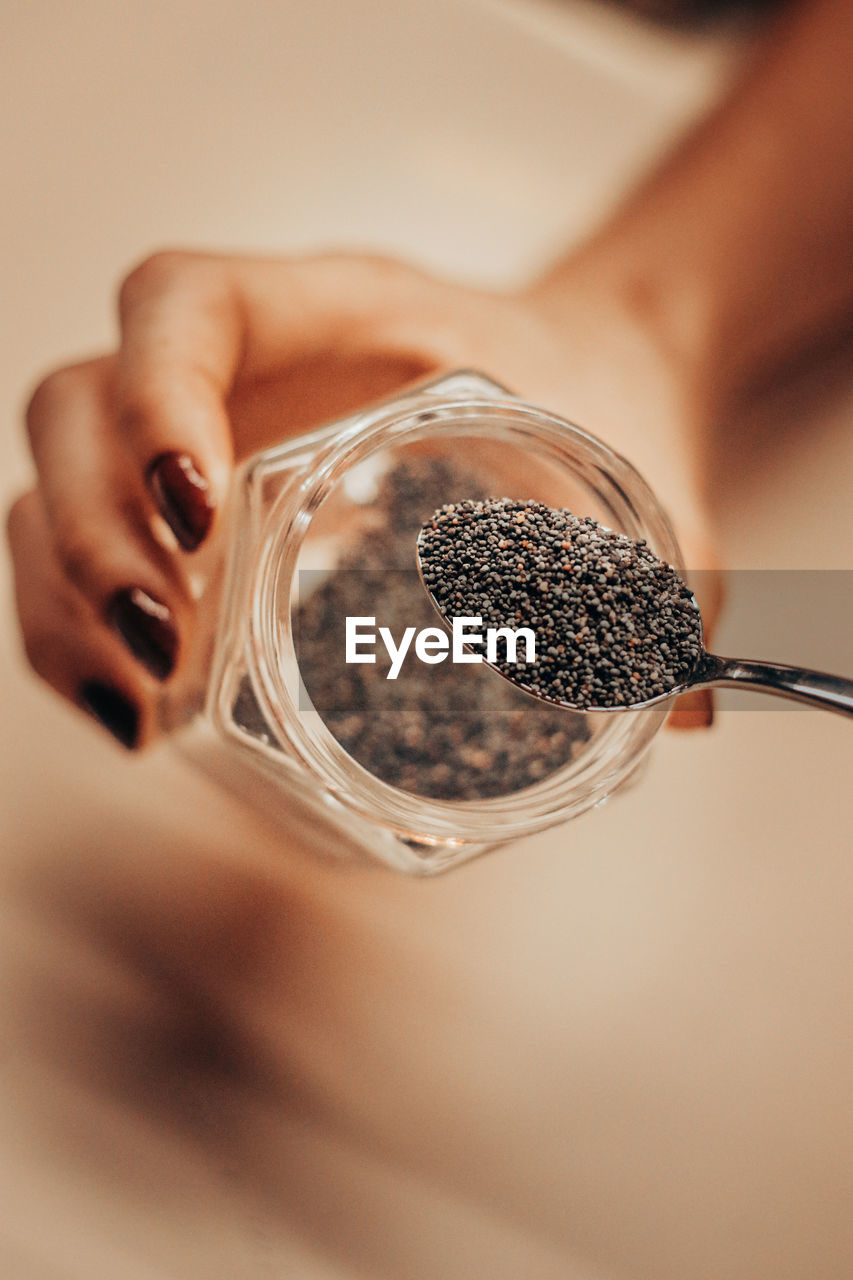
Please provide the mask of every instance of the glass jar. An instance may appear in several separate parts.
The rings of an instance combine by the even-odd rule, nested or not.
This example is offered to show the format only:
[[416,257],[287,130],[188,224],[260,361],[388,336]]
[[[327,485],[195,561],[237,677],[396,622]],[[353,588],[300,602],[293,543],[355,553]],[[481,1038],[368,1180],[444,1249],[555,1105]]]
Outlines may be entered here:
[[198,709],[177,738],[188,755],[294,838],[336,857],[365,857],[414,874],[432,873],[576,816],[605,800],[633,774],[667,715],[667,705],[613,715],[575,713],[548,706],[518,690],[485,665],[424,665],[410,652],[395,682],[378,660],[371,665],[344,662],[344,616],[370,617],[397,636],[404,624],[439,624],[416,572],[415,543],[420,525],[443,503],[489,496],[537,500],[587,515],[633,537],[643,537],[662,559],[680,568],[680,552],[665,512],[634,468],[600,441],[553,414],[531,406],[482,375],[465,371],[443,376],[406,394],[258,454],[238,469],[226,525],[227,557],[201,611],[211,622],[193,661]]

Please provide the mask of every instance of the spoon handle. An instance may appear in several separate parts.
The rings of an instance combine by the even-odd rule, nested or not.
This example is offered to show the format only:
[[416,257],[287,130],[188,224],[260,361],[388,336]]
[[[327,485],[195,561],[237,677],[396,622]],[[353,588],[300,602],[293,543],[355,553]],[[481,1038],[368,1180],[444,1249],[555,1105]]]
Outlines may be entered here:
[[831,711],[853,717],[853,680],[835,675],[787,665],[740,659],[733,659],[707,654],[698,683],[721,686],[748,688],[802,702],[817,708]]

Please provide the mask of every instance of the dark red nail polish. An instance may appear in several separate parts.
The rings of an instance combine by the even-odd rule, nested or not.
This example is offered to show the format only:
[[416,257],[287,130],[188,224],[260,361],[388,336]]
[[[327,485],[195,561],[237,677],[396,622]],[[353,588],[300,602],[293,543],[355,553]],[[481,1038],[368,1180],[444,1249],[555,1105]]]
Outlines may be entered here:
[[135,658],[159,680],[165,680],[174,669],[178,647],[178,635],[170,609],[138,587],[119,590],[111,599],[107,608],[107,619],[120,635]]
[[209,484],[189,455],[175,451],[161,454],[147,469],[147,483],[159,511],[170,527],[184,550],[193,551],[204,541],[212,524],[214,505]]
[[136,747],[139,735],[139,713],[133,703],[117,690],[111,686],[95,680],[88,680],[81,684],[79,692],[79,703],[86,710],[126,748],[131,749]]

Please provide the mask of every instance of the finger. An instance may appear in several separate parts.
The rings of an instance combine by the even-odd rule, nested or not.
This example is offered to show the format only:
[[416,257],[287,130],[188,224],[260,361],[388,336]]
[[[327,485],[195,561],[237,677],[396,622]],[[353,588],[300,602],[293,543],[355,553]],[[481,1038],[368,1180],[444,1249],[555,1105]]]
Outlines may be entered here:
[[177,661],[180,629],[188,627],[192,610],[189,581],[151,525],[154,514],[148,492],[115,432],[112,414],[111,362],[107,358],[60,371],[46,379],[35,392],[26,415],[33,453],[39,473],[41,496],[56,558],[67,580],[87,597],[95,613],[117,631],[138,661],[160,680],[170,675]]
[[146,680],[135,663],[94,612],[86,598],[68,582],[55,555],[51,533],[40,496],[35,490],[17,501],[8,515],[7,531],[14,571],[15,596],[25,652],[35,672],[59,693],[94,716],[124,747],[134,748],[150,738],[153,732],[155,707],[152,682]]
[[404,393],[434,368],[426,359],[377,351],[371,354],[323,356],[294,362],[277,378],[258,380],[239,387],[229,396],[228,407],[237,452],[242,455],[256,452],[280,441],[285,434],[299,433],[342,418],[394,393]]
[[[429,291],[420,274],[395,263],[341,256],[303,261],[219,258],[203,254],[162,253],[149,258],[130,274],[120,290],[121,344],[117,360],[116,383],[118,424],[149,484],[157,506],[186,550],[192,550],[205,539],[227,486],[236,448],[227,406],[239,384],[245,404],[247,386],[262,387],[272,376],[282,400],[278,428],[279,438],[355,403],[413,378],[425,368],[422,358],[412,358],[403,338],[395,360],[388,318],[406,309],[400,304],[414,286]],[[387,365],[376,359],[376,344],[381,344]],[[287,395],[288,384],[298,395]]]
[[[706,647],[710,644],[718,622],[724,599],[724,587],[722,575],[718,568],[714,557],[706,554],[705,558],[710,566],[690,574],[690,584],[700,606],[703,628],[703,637]],[[713,724],[715,707],[713,690],[709,688],[698,688],[690,691],[677,699],[673,710],[667,721],[667,727],[680,730],[708,728]]]
[[244,318],[225,263],[195,255],[161,254],[150,258],[128,276],[119,293],[121,340],[115,371],[115,407],[117,428],[157,507],[185,551],[195,550],[207,537],[214,522],[216,509],[227,489],[234,455],[226,402],[244,346]]
[[185,550],[194,550],[207,537],[229,482],[235,449],[226,405],[239,373],[243,380],[262,377],[270,368],[285,369],[301,345],[308,342],[305,306],[294,300],[291,276],[284,263],[238,261],[199,254],[159,253],[146,260],[126,277],[119,294],[121,340],[116,369],[116,408],[119,430],[135,457],[140,473],[145,476],[155,503]]
[[697,689],[682,695],[676,700],[675,706],[667,721],[667,728],[682,730],[709,728],[714,722],[714,703],[712,689]]

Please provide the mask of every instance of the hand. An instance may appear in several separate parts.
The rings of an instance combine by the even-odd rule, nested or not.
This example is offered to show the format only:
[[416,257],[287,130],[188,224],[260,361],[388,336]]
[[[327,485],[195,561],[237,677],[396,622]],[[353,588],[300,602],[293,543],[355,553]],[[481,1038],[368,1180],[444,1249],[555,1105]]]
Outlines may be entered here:
[[[694,455],[683,425],[678,379],[632,320],[581,280],[562,291],[558,307],[547,288],[511,296],[447,284],[394,260],[342,255],[300,260],[233,258],[175,252],[156,254],[130,273],[119,290],[120,342],[116,352],[56,371],[39,384],[28,406],[27,423],[39,484],[16,502],[8,519],[18,607],[28,657],[36,671],[62,694],[91,712],[127,746],[141,745],[153,738],[158,687],[178,669],[194,624],[193,554],[215,526],[234,462],[283,437],[362,406],[431,372],[461,366],[479,368],[530,399],[581,423],[635,462],[671,509],[690,568],[713,565]],[[688,707],[674,713],[672,722],[707,723],[706,711]]]

